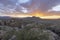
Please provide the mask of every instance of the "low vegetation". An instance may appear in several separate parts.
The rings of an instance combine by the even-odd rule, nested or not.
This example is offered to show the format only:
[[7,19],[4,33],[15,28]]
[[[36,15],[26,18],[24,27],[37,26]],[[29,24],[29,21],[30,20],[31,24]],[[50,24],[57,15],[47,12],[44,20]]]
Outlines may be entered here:
[[3,40],[60,40],[60,30],[59,32],[60,28],[60,24],[59,26],[60,22],[59,24],[57,19],[57,22],[55,22],[52,20],[47,20],[41,19],[37,17],[28,18],[30,17],[26,18],[18,19],[20,18],[14,18],[6,20],[2,20],[1,18],[0,23],[0,39]]

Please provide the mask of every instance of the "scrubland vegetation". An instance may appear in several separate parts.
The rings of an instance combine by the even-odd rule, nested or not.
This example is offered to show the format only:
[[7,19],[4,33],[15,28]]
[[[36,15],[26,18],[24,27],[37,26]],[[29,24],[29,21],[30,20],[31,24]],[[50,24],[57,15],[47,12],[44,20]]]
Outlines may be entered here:
[[13,18],[5,20],[3,19],[4,20],[0,19],[0,40],[60,40],[60,20],[53,20],[41,19],[37,17],[28,17],[26,18]]

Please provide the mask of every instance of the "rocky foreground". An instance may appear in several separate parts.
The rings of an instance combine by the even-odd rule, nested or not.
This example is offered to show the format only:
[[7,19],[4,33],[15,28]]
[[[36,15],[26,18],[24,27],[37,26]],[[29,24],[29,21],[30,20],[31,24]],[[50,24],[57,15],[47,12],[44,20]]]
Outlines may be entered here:
[[15,18],[7,19],[3,20],[5,19],[0,19],[0,40],[60,40],[60,20],[59,19],[55,20],[51,20],[41,19],[37,17],[29,17],[25,18]]

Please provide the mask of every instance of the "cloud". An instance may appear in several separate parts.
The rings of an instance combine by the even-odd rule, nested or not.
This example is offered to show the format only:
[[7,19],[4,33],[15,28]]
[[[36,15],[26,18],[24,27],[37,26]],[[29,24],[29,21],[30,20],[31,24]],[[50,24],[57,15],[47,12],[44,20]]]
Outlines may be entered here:
[[28,12],[27,8],[21,7],[22,8],[21,11],[25,13],[29,13]]
[[29,2],[31,0],[18,0],[18,4],[19,2],[20,4]]
[[60,5],[55,5],[57,6],[52,7],[52,9],[49,9],[48,12],[55,11],[60,11]]
[[59,4],[60,4],[60,0],[40,0],[40,5],[41,3],[40,8],[42,11],[48,11],[46,10],[50,9],[55,6]]
[[[60,5],[60,0],[0,0],[0,10],[2,10],[2,9],[6,11],[8,10],[8,13],[10,10],[11,13],[15,11],[26,13],[29,12],[27,13],[32,12],[33,12],[33,11],[38,9],[39,10],[43,12],[47,12],[52,10],[49,9],[53,9],[51,8],[57,6],[55,5]],[[23,8],[24,8],[24,9],[23,10]]]

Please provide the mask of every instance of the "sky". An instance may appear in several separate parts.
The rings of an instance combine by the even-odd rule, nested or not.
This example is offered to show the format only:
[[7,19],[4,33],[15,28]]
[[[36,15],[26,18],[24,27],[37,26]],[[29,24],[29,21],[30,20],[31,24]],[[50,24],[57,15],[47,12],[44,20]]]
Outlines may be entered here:
[[52,16],[51,19],[54,15],[54,17],[57,16],[55,17],[59,16],[60,18],[60,0],[0,0],[0,16],[3,16],[7,15],[5,16],[15,14],[13,15],[17,14],[17,15],[21,14],[19,15],[23,14],[21,15],[28,14],[30,16],[29,14],[34,14],[32,15],[37,14],[35,15],[39,14],[41,17],[41,14],[44,14],[42,16],[45,16],[43,17],[42,18],[46,17],[45,18],[47,18],[49,15],[49,17]]

